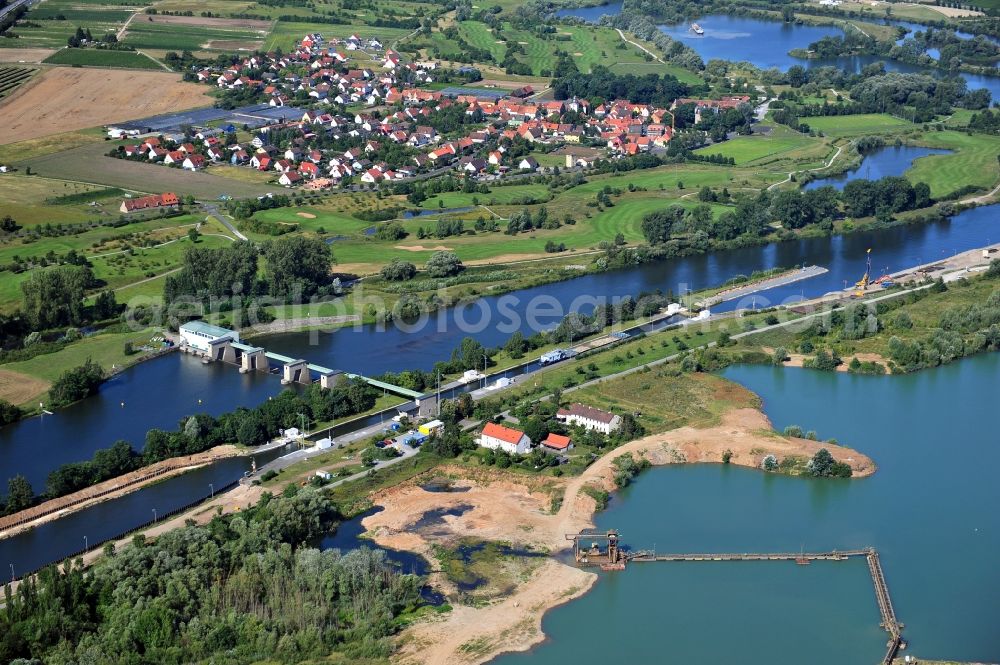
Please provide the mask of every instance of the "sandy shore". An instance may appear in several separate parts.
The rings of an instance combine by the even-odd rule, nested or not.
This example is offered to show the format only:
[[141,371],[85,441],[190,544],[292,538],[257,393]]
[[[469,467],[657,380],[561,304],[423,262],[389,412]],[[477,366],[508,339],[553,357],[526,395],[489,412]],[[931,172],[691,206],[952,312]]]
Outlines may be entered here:
[[[678,463],[721,463],[723,451],[732,450],[731,464],[758,468],[764,456],[772,453],[780,459],[790,455],[810,456],[824,446],[839,460],[850,464],[857,478],[871,475],[876,470],[872,459],[845,447],[776,435],[765,415],[754,409],[739,409],[726,414],[718,426],[701,429],[686,427],[634,441],[598,459],[580,476],[568,479],[542,478],[454,467],[442,471],[456,477],[464,492],[428,492],[413,482],[388,489],[374,496],[372,501],[385,509],[364,519],[363,524],[378,545],[421,553],[429,557],[434,545],[450,543],[464,537],[509,541],[555,552],[566,548],[565,534],[593,526],[594,502],[583,490],[588,484],[613,490],[613,460],[626,453],[644,457],[655,465]],[[549,609],[584,594],[597,579],[597,575],[552,559],[540,566],[510,594],[497,601],[476,607],[455,604],[452,611],[405,629],[395,661],[408,664],[439,663],[451,665],[483,663],[504,652],[527,650],[544,639],[541,627],[542,616]],[[454,508],[460,506],[468,508],[459,515],[447,515],[430,529],[416,525],[429,510]],[[550,511],[552,493],[563,495],[563,501],[557,513]],[[434,573],[431,580],[440,584],[441,575]]]

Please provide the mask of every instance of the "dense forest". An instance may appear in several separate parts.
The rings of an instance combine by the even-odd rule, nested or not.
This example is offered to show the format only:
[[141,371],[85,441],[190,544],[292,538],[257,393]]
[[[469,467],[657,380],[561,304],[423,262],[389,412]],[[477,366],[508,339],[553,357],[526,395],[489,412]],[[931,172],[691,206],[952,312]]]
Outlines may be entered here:
[[47,568],[35,579],[28,579],[14,592],[6,586],[4,607],[0,611],[0,662],[23,661],[51,665],[90,663],[170,664],[209,662],[219,665],[261,661],[295,663],[339,653],[350,659],[387,657],[392,649],[389,637],[400,627],[400,617],[420,606],[421,578],[398,573],[387,563],[382,552],[360,549],[344,554],[309,547],[332,529],[339,514],[320,491],[290,487],[278,498],[266,493],[254,507],[227,517],[216,516],[206,526],[193,524],[166,533],[149,543],[139,536],[117,553],[109,544],[104,557],[88,570],[78,561]]

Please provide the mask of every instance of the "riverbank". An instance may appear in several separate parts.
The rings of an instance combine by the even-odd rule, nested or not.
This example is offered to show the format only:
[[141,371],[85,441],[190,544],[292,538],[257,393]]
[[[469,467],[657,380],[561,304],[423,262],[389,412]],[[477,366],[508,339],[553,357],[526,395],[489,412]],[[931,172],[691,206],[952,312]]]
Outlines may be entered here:
[[[774,432],[768,419],[757,409],[736,409],[724,415],[720,424],[708,428],[686,427],[636,440],[602,456],[577,477],[567,480],[534,476],[521,476],[457,466],[437,468],[435,474],[447,474],[459,485],[456,492],[435,492],[422,489],[420,478],[375,494],[373,502],[384,509],[364,519],[362,523],[378,545],[415,552],[434,562],[436,548],[467,538],[506,542],[552,553],[566,549],[565,534],[592,527],[597,504],[588,492],[614,490],[614,460],[623,455],[641,456],[654,465],[686,463],[722,463],[723,453],[731,451],[730,464],[758,469],[764,456],[773,454],[780,460],[793,456],[807,458],[824,446],[838,459],[850,464],[857,478],[870,476],[877,468],[871,458],[849,448],[803,439],[784,437]],[[504,652],[527,650],[544,639],[540,621],[547,610],[584,594],[597,580],[597,575],[550,558],[504,596],[492,602],[475,606],[454,604],[452,611],[409,627],[400,638],[399,663],[483,663]],[[449,588],[440,569],[431,574],[436,585]],[[427,514],[444,516],[428,523]]]
[[7,538],[105,501],[115,499],[157,482],[185,473],[222,459],[248,454],[248,452],[231,445],[220,445],[198,454],[171,458],[91,486],[82,490],[38,504],[22,511],[0,518],[0,539]]

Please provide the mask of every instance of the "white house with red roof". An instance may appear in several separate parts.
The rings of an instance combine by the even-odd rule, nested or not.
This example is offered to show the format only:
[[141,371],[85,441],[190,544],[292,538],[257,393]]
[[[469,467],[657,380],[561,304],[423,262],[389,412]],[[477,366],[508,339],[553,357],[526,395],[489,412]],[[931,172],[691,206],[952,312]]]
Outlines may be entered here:
[[531,440],[524,432],[491,422],[484,425],[479,441],[480,446],[496,450],[500,449],[512,454],[526,454],[531,446]]
[[206,159],[202,155],[192,154],[185,159],[182,165],[184,169],[195,171],[205,168],[206,164]]
[[279,183],[284,186],[289,187],[301,183],[304,179],[302,175],[294,171],[290,171],[283,173],[279,179]]
[[595,430],[607,435],[621,427],[621,417],[617,415],[592,407],[577,403],[573,403],[568,408],[560,409],[556,413],[557,420],[570,424],[579,425],[589,430]]

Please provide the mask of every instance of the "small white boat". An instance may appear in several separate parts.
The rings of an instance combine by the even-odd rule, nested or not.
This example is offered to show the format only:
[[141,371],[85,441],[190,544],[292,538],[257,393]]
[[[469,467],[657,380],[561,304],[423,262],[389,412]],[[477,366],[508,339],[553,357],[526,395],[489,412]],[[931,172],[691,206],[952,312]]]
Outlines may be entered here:
[[700,25],[696,23],[692,23],[690,27],[690,28],[695,34],[702,35],[704,34],[704,30]]

